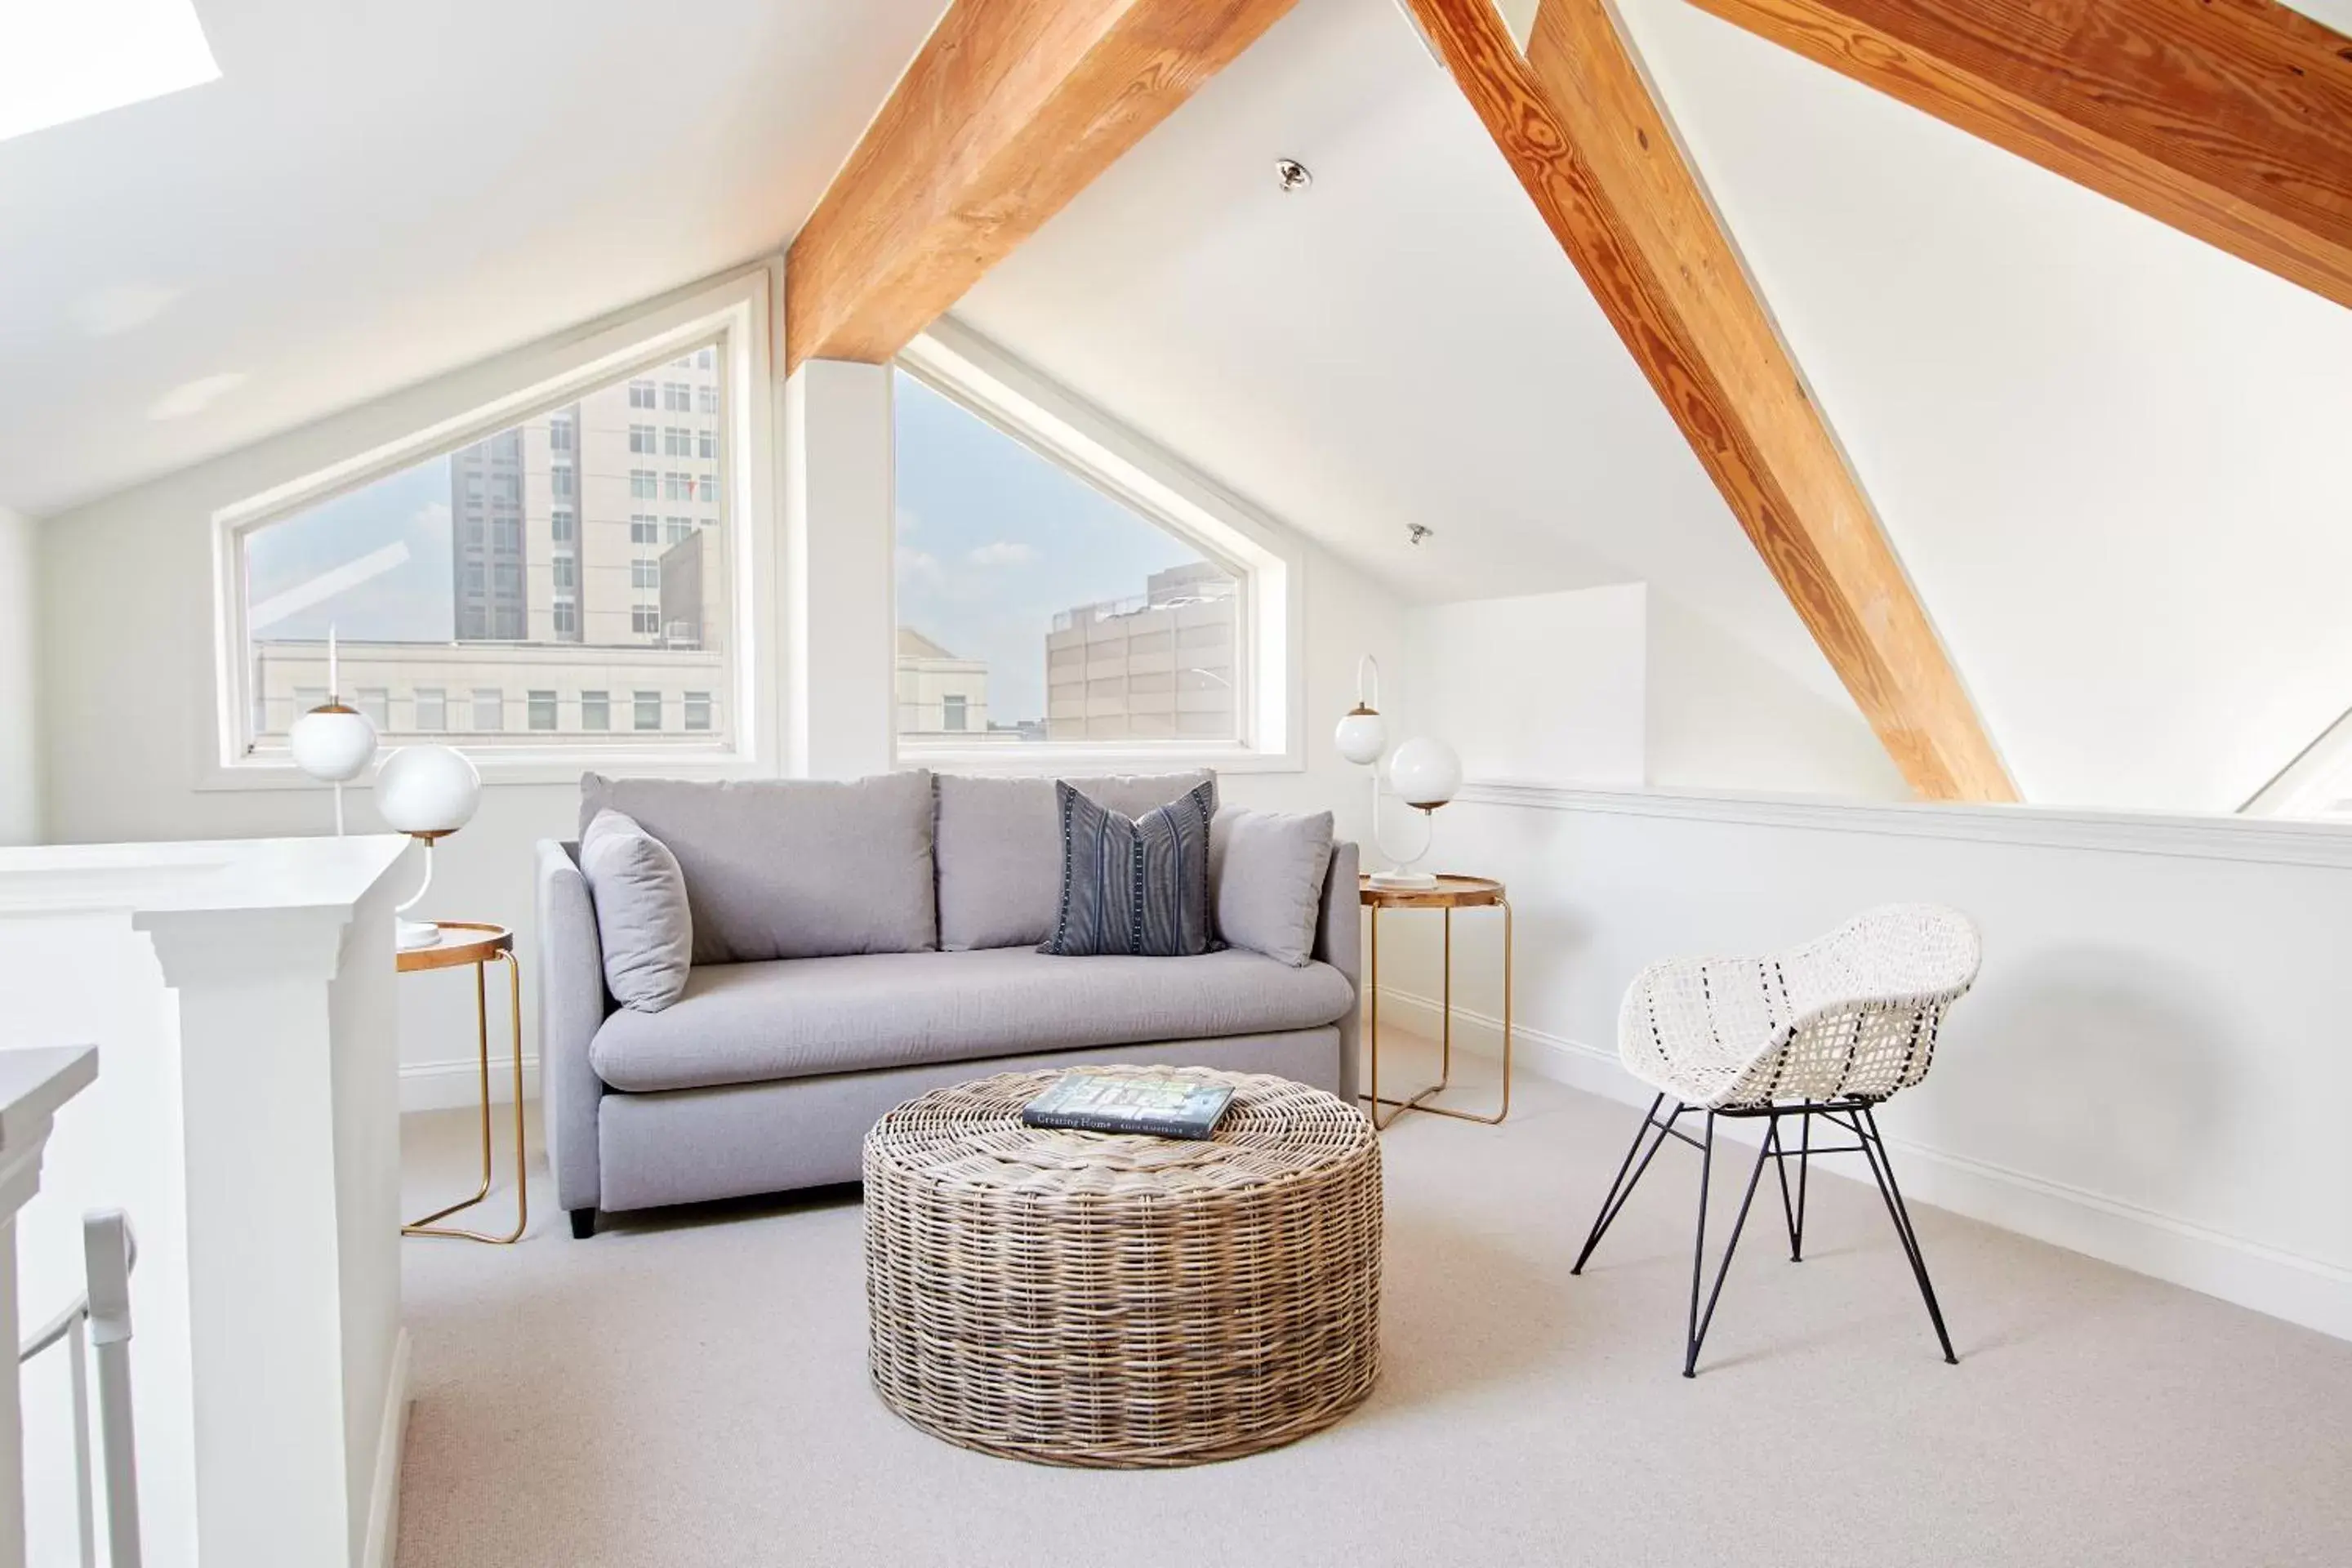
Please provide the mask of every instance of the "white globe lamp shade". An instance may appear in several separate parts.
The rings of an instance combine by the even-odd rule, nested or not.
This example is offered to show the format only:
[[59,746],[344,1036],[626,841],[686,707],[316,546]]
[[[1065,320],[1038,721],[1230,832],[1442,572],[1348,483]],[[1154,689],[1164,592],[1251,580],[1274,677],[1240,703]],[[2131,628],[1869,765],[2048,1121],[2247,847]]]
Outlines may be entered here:
[[1350,763],[1364,765],[1374,763],[1385,749],[1387,741],[1385,722],[1377,711],[1360,704],[1339,721],[1334,733],[1335,745],[1343,758]]
[[1444,742],[1429,737],[1418,737],[1399,746],[1389,764],[1390,783],[1394,793],[1408,805],[1427,812],[1445,804],[1453,798],[1461,784],[1461,763],[1454,751]]
[[289,735],[289,751],[296,766],[306,774],[322,782],[342,784],[359,776],[375,753],[379,741],[373,724],[364,714],[332,702],[302,714],[294,721]]
[[474,764],[461,753],[446,746],[422,745],[395,750],[384,762],[375,779],[376,804],[380,816],[394,831],[430,838],[456,832],[469,821],[478,804],[481,779]]

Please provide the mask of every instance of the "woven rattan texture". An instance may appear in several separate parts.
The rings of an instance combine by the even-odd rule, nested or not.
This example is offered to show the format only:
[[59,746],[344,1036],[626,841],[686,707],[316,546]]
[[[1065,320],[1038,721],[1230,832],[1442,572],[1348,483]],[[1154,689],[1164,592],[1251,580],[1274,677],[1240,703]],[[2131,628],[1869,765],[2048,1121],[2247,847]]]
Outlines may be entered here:
[[1717,1109],[1856,1097],[1880,1100],[1923,1079],[1928,1071],[1941,1023],[1949,1005],[1971,986],[1979,966],[1979,942],[1972,924],[1958,911],[1930,905],[1897,905],[1872,910],[1811,943],[1764,957],[1675,959],[1654,964],[1635,979],[1620,1011],[1620,1059],[1637,1079],[1688,1105]]
[[1365,1398],[1377,1377],[1382,1214],[1379,1142],[1360,1111],[1328,1093],[1271,1076],[1160,1068],[1236,1089],[1213,1139],[1192,1142],[1033,1130],[1020,1124],[1020,1109],[1059,1074],[1006,1074],[931,1092],[887,1114],[867,1135],[864,1164],[870,1372],[882,1399],[913,1425],[965,1447],[1042,1463],[1113,1468],[1170,1467],[1232,1458],[1279,1446],[1330,1425]]

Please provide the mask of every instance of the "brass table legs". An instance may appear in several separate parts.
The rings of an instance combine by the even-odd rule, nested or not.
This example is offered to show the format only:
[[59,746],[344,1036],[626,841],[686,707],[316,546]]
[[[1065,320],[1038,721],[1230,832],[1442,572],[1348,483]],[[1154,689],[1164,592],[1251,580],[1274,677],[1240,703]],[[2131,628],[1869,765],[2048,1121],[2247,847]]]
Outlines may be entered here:
[[[1452,1044],[1452,907],[1444,908],[1444,969],[1442,1004],[1441,1070],[1438,1081],[1403,1099],[1383,1098],[1380,1092],[1380,905],[1370,905],[1370,931],[1369,1048],[1370,1114],[1376,1127],[1384,1131],[1409,1110],[1492,1125],[1505,1121],[1510,1107],[1513,1041],[1512,1003],[1514,948],[1513,913],[1507,899],[1497,898],[1492,906],[1502,910],[1504,924],[1501,1099],[1496,1112],[1489,1115],[1429,1102],[1450,1086]],[[1391,1108],[1383,1120],[1381,1107]]]
[[[522,1237],[528,1220],[527,1160],[525,1144],[523,1073],[519,962],[510,948],[475,961],[476,976],[480,1110],[481,1176],[477,1193],[402,1226],[402,1235],[453,1237],[493,1245],[509,1245]],[[436,1223],[483,1202],[489,1194],[492,1175],[492,1111],[487,1016],[486,967],[492,958],[503,962],[509,970],[513,1056],[513,1103],[517,1206],[513,1228],[504,1236]]]

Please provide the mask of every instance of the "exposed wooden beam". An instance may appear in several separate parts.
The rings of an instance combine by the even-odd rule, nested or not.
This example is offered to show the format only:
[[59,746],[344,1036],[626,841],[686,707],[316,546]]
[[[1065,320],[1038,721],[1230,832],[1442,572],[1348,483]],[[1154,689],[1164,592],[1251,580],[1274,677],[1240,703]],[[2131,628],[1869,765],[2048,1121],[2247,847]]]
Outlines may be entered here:
[[885,362],[1293,5],[1294,0],[954,0],[789,249],[786,296],[786,373],[811,357]]
[[2352,305],[2352,40],[2272,0],[1691,0],[1706,10],[2348,307]]
[[1605,0],[1543,0],[1526,58],[1516,49],[1489,0],[1407,0],[1410,7],[1828,659],[1914,790],[1933,800],[2013,801],[2015,789],[1866,500],[1605,8]]

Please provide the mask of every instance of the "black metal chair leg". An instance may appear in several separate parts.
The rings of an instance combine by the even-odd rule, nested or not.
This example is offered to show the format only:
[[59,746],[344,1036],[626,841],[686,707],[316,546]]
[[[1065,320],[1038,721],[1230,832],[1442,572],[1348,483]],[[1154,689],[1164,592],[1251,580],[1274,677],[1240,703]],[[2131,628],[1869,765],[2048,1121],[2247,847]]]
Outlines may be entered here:
[[1776,1113],[1771,1117],[1767,1137],[1768,1145],[1774,1152],[1773,1163],[1784,1212],[1784,1223],[1790,1241],[1791,1261],[1797,1260],[1801,1248],[1801,1228],[1786,1173],[1785,1147],[1778,1138],[1778,1117]]
[[[1580,1273],[1685,1108],[1680,1101],[1664,1124],[1656,1122],[1656,1111],[1664,1101],[1663,1092],[1655,1097],[1645,1114],[1586,1240],[1571,1269],[1571,1275]],[[1644,1140],[1654,1127],[1658,1131],[1645,1154],[1641,1150]],[[1635,1163],[1637,1153],[1641,1155],[1638,1166]]]
[[1683,1376],[1695,1379],[1696,1360],[1717,1304],[1767,1160],[1775,1156],[1777,1124],[1768,1133],[1759,1149],[1702,1316],[1699,1310],[1698,1297],[1703,1267],[1707,1194],[1707,1171],[1712,1162],[1715,1113],[1710,1110],[1703,1169],[1697,1237],[1695,1247],[1691,1322]]
[[1706,1233],[1716,1118],[1715,1111],[1706,1112],[1705,1141],[1702,1147],[1702,1179],[1699,1195],[1689,1312],[1686,1330],[1686,1357],[1683,1375],[1686,1378],[1694,1377],[1699,1342],[1698,1326],[1699,1298],[1702,1286]]
[[1866,1131],[1862,1140],[1864,1152],[1922,1295],[1948,1364],[1958,1363],[1917,1238],[1895,1177],[1890,1158],[1870,1107],[1865,1106],[1859,1111],[1858,1121]]
[[1791,1261],[1801,1261],[1803,1232],[1805,1222],[1810,1155],[1810,1133],[1811,1111],[1808,1110],[1801,1113],[1800,1163],[1795,1219],[1791,1233]]

